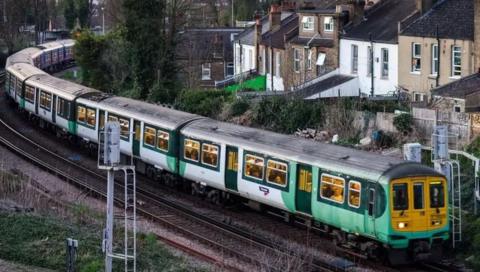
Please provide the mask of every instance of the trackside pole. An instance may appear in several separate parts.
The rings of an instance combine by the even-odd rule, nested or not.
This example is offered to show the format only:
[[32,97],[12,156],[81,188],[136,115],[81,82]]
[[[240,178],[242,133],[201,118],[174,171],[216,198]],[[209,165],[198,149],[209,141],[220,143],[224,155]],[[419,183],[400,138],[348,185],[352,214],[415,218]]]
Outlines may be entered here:
[[107,213],[106,230],[104,239],[106,244],[105,247],[106,258],[105,261],[105,272],[112,272],[112,258],[113,250],[112,246],[113,242],[113,230],[114,208],[114,202],[113,204],[114,196],[114,169],[109,169],[107,175]]

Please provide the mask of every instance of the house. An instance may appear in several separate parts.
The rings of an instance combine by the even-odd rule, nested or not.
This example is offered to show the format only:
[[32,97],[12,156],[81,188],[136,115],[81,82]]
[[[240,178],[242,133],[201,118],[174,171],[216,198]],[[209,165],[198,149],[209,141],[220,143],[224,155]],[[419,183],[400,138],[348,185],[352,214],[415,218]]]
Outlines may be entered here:
[[180,80],[184,83],[186,88],[215,88],[215,82],[234,76],[233,41],[233,37],[245,29],[239,28],[202,28],[200,29],[188,29],[181,33],[176,51],[180,71],[179,72]]
[[340,73],[344,75],[350,75],[357,78],[357,84],[352,86],[364,96],[382,96],[394,94],[398,87],[398,36],[399,24],[404,24],[415,19],[420,15],[417,9],[416,0],[383,0],[371,8],[366,10],[360,22],[353,21],[344,27],[344,33],[341,37],[340,42]]
[[436,109],[446,112],[480,112],[480,73],[476,73],[439,87],[432,90],[432,102],[430,107]]
[[474,0],[440,0],[433,4],[434,0],[417,0],[417,6],[420,12],[421,16],[403,28],[399,35],[399,84],[400,88],[409,92],[414,102],[429,100],[431,96],[431,90],[472,74],[475,70],[474,25]]

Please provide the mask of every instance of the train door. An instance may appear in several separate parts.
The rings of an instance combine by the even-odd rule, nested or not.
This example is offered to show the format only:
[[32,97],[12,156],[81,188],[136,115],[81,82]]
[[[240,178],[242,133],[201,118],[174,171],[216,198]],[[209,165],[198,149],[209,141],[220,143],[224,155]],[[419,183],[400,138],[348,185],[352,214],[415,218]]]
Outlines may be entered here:
[[132,152],[133,156],[140,156],[140,150],[141,132],[141,122],[137,120],[134,120],[134,132],[132,146]]
[[312,184],[312,170],[311,166],[303,165],[298,163],[297,170],[297,178],[296,195],[295,200],[296,198],[296,210],[304,213],[311,214],[311,206]]
[[410,211],[410,215],[412,226],[410,226],[414,229],[422,230],[427,229],[429,226],[426,214],[425,192],[425,180],[413,180],[412,193],[409,194],[413,196],[412,202],[413,206],[413,210]]
[[56,115],[57,111],[56,110],[57,100],[57,96],[55,95],[53,95],[52,104],[52,122],[55,123],[56,123]]
[[376,199],[376,190],[373,184],[369,184],[367,188],[366,206],[367,208],[365,211],[365,225],[364,223],[365,228],[365,232],[366,234],[371,236],[375,236],[375,221]]
[[98,131],[99,133],[103,131],[105,126],[105,111],[103,110],[99,110],[99,127]]
[[237,181],[238,177],[238,147],[228,146],[226,148],[226,155],[225,176],[225,187],[230,190],[237,191],[238,191]]

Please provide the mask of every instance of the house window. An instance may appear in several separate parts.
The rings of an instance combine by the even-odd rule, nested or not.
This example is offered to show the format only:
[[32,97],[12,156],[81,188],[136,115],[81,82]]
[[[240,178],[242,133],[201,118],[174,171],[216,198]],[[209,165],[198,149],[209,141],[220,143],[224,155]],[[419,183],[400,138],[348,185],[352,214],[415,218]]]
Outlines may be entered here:
[[384,48],[383,47],[381,51],[382,53],[382,74],[381,72],[382,78],[388,78],[389,74],[389,53],[388,49]]
[[461,47],[457,46],[452,46],[452,69],[451,67],[452,72],[451,76],[454,77],[460,77],[461,75],[462,64],[461,55]]
[[454,108],[454,112],[459,113],[461,112],[461,107],[457,105],[455,105]]
[[413,43],[412,46],[412,64],[411,71],[414,72],[420,72],[421,70],[421,44],[417,43]]
[[314,29],[314,17],[310,16],[304,16],[302,19],[303,26],[303,30],[306,31],[313,31]]
[[367,51],[367,76],[371,76],[372,75],[373,61],[373,56],[372,47],[370,46],[368,46]]
[[305,49],[306,55],[306,59],[307,61],[306,66],[307,64],[307,69],[310,70],[312,69],[312,55],[313,53],[311,49],[307,49],[306,51]]
[[431,69],[432,67],[431,73],[432,75],[436,75],[438,72],[438,63],[439,58],[438,51],[438,46],[437,44],[433,44],[432,47],[432,60]]
[[278,52],[275,52],[275,76],[280,77],[280,60],[281,62],[280,56],[280,52],[276,51]]
[[414,93],[414,102],[420,102],[424,101],[424,95],[420,93]]
[[352,74],[357,74],[358,72],[358,46],[356,45],[352,45]]
[[327,17],[324,17],[324,31],[327,32],[333,32],[334,28],[334,22],[333,17],[329,17],[331,16]]
[[204,63],[206,64],[202,64],[202,80],[210,80],[211,78],[211,63]]
[[300,71],[300,50],[296,48],[294,50],[294,71],[297,73],[301,72]]
[[226,66],[226,77],[230,77],[234,75],[234,64],[232,63],[227,63]]

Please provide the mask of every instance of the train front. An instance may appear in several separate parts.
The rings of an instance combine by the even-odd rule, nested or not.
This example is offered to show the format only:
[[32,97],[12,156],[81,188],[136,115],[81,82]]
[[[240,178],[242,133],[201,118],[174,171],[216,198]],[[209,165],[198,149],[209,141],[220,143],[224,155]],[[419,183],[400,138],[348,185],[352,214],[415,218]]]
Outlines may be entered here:
[[400,263],[416,261],[436,260],[442,256],[442,248],[444,243],[449,237],[448,196],[447,180],[441,175],[430,168],[416,164],[407,164],[405,171],[403,177],[398,177],[390,179],[388,191],[389,199],[388,199],[390,215],[389,239],[390,251],[389,258],[392,263]]

